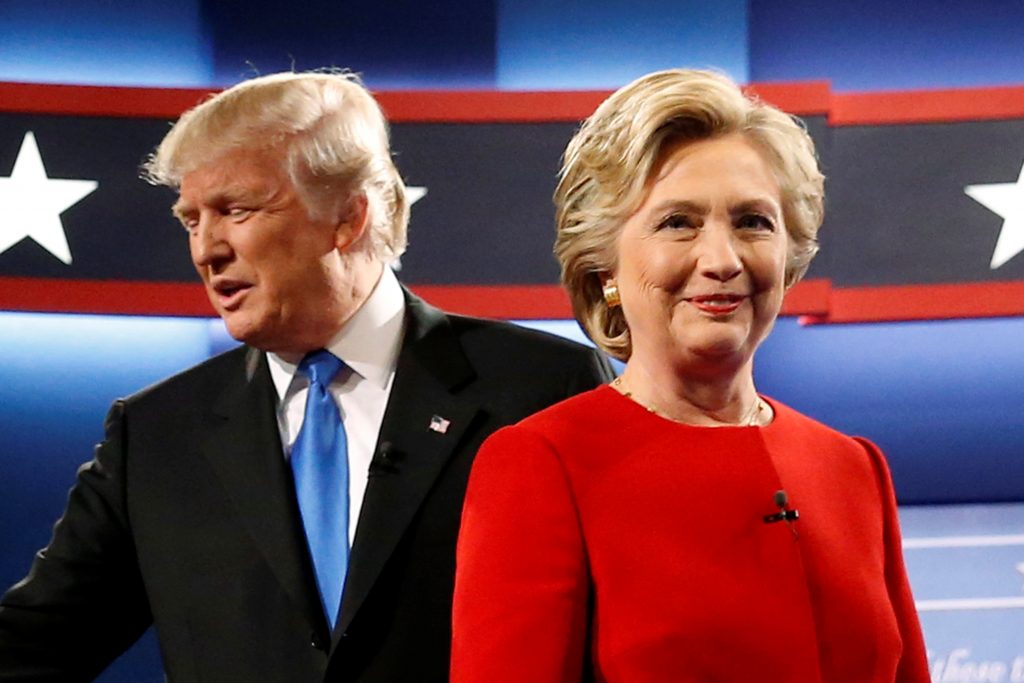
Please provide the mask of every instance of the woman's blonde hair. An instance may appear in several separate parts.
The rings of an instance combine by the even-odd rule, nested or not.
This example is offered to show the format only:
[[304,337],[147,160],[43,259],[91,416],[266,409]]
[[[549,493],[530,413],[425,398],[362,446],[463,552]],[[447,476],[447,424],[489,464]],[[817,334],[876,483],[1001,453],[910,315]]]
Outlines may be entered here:
[[559,182],[554,197],[556,208],[556,255],[561,266],[562,282],[569,293],[575,316],[590,338],[609,354],[625,361],[631,354],[631,339],[622,309],[606,306],[602,291],[602,279],[614,272],[617,261],[615,242],[626,219],[640,207],[649,189],[648,182],[659,158],[668,145],[739,134],[761,151],[779,181],[783,214],[790,246],[785,275],[787,288],[801,279],[818,248],[816,236],[824,215],[824,177],[819,169],[813,142],[798,120],[745,94],[727,77],[710,71],[675,69],[648,74],[613,93],[583,124],[564,152]]
[[236,149],[270,150],[281,153],[283,169],[302,196],[312,217],[327,212],[361,194],[367,198],[370,220],[369,243],[373,253],[384,261],[390,261],[404,253],[409,212],[404,184],[390,156],[387,123],[377,103],[353,73],[335,72],[279,73],[250,79],[216,95],[183,114],[144,166],[144,176],[150,183],[179,188],[183,175]]

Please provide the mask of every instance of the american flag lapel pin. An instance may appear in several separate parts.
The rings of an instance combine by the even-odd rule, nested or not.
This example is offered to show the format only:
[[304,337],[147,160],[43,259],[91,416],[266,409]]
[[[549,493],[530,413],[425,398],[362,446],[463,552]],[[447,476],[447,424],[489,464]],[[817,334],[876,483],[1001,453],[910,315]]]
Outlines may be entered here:
[[445,434],[450,425],[450,421],[438,415],[432,415],[429,425],[429,430],[441,434]]

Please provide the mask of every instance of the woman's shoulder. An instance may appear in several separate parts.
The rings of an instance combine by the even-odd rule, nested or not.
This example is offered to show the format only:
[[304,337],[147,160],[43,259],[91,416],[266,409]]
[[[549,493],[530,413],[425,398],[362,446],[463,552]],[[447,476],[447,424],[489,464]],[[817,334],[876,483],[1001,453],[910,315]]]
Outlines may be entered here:
[[871,441],[863,436],[849,435],[793,408],[777,400],[767,398],[775,412],[776,419],[771,426],[771,432],[785,440],[790,447],[803,446],[811,448],[820,453],[824,452],[836,457],[846,456],[871,465],[873,469],[887,470],[884,456],[879,448]]
[[597,424],[606,424],[609,417],[615,410],[615,401],[618,395],[609,385],[605,384],[563,400],[525,418],[514,426],[523,430],[544,433],[556,433],[567,429],[573,431],[588,430]]
[[573,443],[582,436],[605,430],[615,423],[614,417],[616,392],[607,385],[602,385],[554,404],[511,425],[500,429],[488,438],[489,442],[509,442],[538,441],[547,443],[556,450],[566,443]]
[[797,410],[774,398],[765,397],[775,412],[775,421],[772,426],[793,433],[803,433],[821,439],[843,443],[853,442],[855,437],[846,434],[831,426],[826,424],[811,416]]

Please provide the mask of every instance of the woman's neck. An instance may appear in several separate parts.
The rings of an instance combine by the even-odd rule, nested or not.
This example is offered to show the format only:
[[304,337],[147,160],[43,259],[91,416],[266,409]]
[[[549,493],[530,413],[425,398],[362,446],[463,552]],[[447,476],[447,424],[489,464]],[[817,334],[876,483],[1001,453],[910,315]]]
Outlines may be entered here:
[[673,421],[700,426],[749,425],[765,424],[771,419],[770,408],[757,396],[752,376],[752,365],[749,361],[733,371],[723,371],[719,366],[718,371],[687,374],[665,367],[652,366],[634,358],[629,361],[625,370],[614,386],[617,390],[654,413]]

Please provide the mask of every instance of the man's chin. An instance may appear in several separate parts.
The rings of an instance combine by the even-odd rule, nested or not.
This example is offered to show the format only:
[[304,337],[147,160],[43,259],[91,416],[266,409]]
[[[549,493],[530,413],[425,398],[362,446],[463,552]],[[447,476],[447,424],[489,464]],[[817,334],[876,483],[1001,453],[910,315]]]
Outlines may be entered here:
[[250,321],[235,321],[225,318],[225,325],[228,333],[232,338],[241,343],[264,352],[283,354],[305,353],[308,349],[286,335],[281,334],[280,330],[275,331],[270,325],[257,325]]
[[261,330],[259,326],[253,324],[252,320],[247,320],[238,315],[233,315],[229,313],[222,316],[227,331],[230,336],[237,341],[247,345],[259,348],[261,335]]

